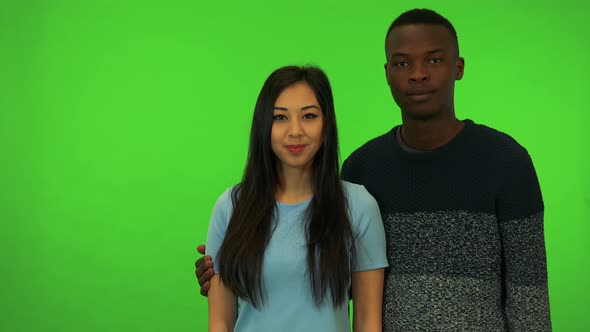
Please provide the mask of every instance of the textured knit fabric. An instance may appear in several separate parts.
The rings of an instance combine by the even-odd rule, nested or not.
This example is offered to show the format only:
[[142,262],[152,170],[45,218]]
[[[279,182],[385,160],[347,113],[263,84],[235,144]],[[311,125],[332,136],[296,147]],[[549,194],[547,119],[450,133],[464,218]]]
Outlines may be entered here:
[[[263,306],[257,309],[243,299],[238,298],[239,314],[235,328],[235,332],[248,331],[259,332],[270,331],[341,332],[350,330],[350,324],[347,304],[335,308],[329,299],[319,308],[315,306],[307,273],[306,260],[307,251],[304,222],[302,215],[311,200],[296,204],[287,204],[277,203],[276,229],[272,235],[264,256],[262,275],[262,283],[265,299]],[[349,203],[349,213],[355,239],[356,258],[351,263],[351,271],[362,271],[387,267],[387,262],[384,229],[377,203],[364,187],[342,181]],[[223,240],[232,211],[231,188],[222,194],[215,205],[208,233],[207,246],[208,254],[212,256],[218,273],[217,253]]]
[[543,224],[543,203],[536,173],[527,151],[509,136],[488,127],[465,120],[465,127],[452,141],[442,147],[428,153],[413,153],[403,150],[396,139],[397,127],[360,147],[344,162],[342,174],[344,180],[364,185],[378,202],[382,213],[387,243],[387,254],[390,266],[386,271],[383,313],[384,331],[551,331],[549,308]]

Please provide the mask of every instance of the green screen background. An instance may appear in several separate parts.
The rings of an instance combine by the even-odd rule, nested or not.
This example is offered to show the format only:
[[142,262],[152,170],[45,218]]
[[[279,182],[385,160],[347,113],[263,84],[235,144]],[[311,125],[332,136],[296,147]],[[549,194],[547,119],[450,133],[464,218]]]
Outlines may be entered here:
[[546,205],[546,236],[552,317],[555,331],[582,331],[590,325],[590,225],[588,104],[589,74],[588,8],[584,1],[499,1],[479,4],[465,1],[359,1],[355,2],[302,0],[293,2],[239,1],[0,1],[0,304],[0,331],[205,331],[208,303],[198,293],[194,272],[195,246],[204,242],[213,204],[222,191],[240,180],[247,150],[248,133],[255,100],[265,78],[274,69],[285,64],[316,64],[326,70],[333,84],[341,139],[342,160],[367,140],[385,132],[400,121],[399,112],[390,95],[384,76],[384,35],[390,22],[403,11],[417,6],[435,9],[450,19],[456,27],[466,65],[464,78],[456,86],[456,109],[459,118],[469,118],[509,133],[528,149],[536,165]]

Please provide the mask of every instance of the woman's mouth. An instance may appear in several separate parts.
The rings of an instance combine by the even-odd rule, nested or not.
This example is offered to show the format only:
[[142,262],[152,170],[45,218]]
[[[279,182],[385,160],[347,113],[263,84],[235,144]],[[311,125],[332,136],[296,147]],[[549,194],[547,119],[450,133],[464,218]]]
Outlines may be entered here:
[[306,145],[302,144],[298,145],[286,145],[286,148],[292,153],[298,153],[302,152],[305,149]]

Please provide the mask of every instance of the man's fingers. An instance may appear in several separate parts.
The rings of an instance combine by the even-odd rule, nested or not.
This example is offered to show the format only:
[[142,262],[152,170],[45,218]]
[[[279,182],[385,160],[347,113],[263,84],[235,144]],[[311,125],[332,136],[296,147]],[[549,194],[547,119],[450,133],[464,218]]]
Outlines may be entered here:
[[207,269],[208,267],[212,267],[212,260],[211,256],[204,256],[196,260],[195,264],[195,268],[197,269],[201,269],[203,268]]
[[204,272],[214,267],[213,266],[212,260],[210,256],[204,256],[196,261],[195,264],[196,271],[197,277],[201,276]]
[[[208,293],[210,286],[210,280],[215,273],[213,267],[212,257],[207,255],[200,258],[195,262],[195,274],[198,280],[200,287],[200,294],[206,297]],[[201,254],[205,255],[206,245],[197,245],[197,251]]]
[[205,257],[202,257],[198,259],[195,262],[195,268],[197,269],[204,264],[205,260]]
[[201,287],[200,291],[201,295],[207,297],[210,286],[210,282],[206,282],[205,284],[201,285]]
[[197,276],[199,283],[201,286],[202,287],[207,283],[208,283],[210,279],[214,276],[215,273],[213,268],[209,268],[211,269],[207,269],[204,273],[197,275]]
[[214,275],[213,268],[213,264],[211,259],[209,256],[205,256],[195,263],[196,268],[195,273],[195,274],[198,280],[199,278],[199,283],[202,284],[203,277],[205,277],[205,281],[206,281],[212,277],[210,275],[207,279],[207,273],[211,274],[212,272]]

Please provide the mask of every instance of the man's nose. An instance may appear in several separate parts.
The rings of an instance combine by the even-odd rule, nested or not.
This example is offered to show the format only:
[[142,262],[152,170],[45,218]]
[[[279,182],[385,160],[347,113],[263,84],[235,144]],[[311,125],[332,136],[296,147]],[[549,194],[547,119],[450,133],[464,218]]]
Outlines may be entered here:
[[410,81],[418,82],[425,81],[429,79],[429,74],[427,69],[425,65],[419,64],[412,66],[412,69],[409,77]]

